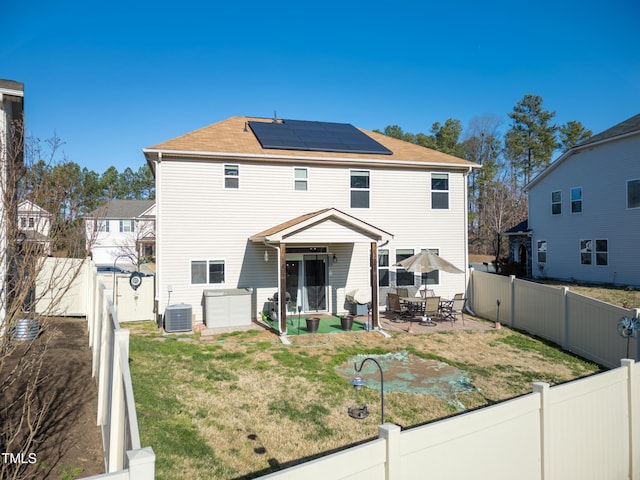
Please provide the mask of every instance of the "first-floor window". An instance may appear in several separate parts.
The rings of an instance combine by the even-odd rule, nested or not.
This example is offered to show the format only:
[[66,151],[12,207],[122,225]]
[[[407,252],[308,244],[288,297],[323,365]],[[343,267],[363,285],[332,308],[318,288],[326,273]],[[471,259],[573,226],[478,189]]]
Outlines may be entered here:
[[213,284],[224,283],[225,279],[225,266],[223,260],[195,260],[191,262],[191,284]]
[[587,239],[585,240],[580,240],[580,248],[581,264],[586,265],[592,265],[592,240]]
[[543,240],[541,240],[537,242],[537,261],[540,263],[546,263],[547,259],[547,241]]
[[389,263],[389,249],[378,249],[378,264],[379,286],[382,287],[386,287],[390,286]]
[[608,241],[604,239],[595,239],[595,247],[596,265],[604,266],[608,265]]
[[[413,273],[406,270],[402,268],[397,268],[396,273],[396,286],[413,286],[415,283],[415,277]],[[401,261],[414,255],[414,249],[396,249],[396,263]]]
[[[421,280],[422,284],[427,285],[439,285],[439,270],[434,270],[430,272],[426,272],[421,274]],[[439,256],[439,249],[424,249],[421,251],[425,251]]]

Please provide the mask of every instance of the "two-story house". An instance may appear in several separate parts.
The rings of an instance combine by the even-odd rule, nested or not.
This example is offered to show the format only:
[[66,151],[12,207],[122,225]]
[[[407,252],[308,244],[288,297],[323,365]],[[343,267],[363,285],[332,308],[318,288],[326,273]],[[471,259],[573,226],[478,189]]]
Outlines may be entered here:
[[50,255],[52,250],[51,245],[50,232],[51,228],[52,214],[35,204],[29,200],[24,200],[17,205],[18,225],[19,230],[24,236],[24,241],[34,244],[38,251],[45,255]]
[[144,258],[148,256],[154,256],[155,232],[155,200],[126,200],[114,199],[98,208],[85,217],[86,247],[96,265],[114,265],[114,263],[130,268],[136,265]]
[[640,255],[636,252],[640,239],[640,114],[628,119],[568,150],[528,184],[529,215],[527,229],[521,233],[531,236],[531,271],[534,277],[546,276],[556,278],[639,286],[640,282]]
[[[203,291],[214,289],[251,288],[252,315],[258,318],[274,296],[290,299],[289,306],[307,312],[343,313],[349,309],[347,296],[354,293],[371,301],[373,326],[377,326],[379,306],[386,303],[386,290],[402,286],[418,288],[423,282],[444,298],[466,290],[466,276],[435,271],[422,278],[393,265],[423,249],[432,250],[466,271],[467,263],[467,175],[477,165],[449,155],[345,124],[243,117],[239,115],[142,150],[156,178],[157,210],[157,252],[156,293],[160,315],[170,303],[191,304],[198,319],[203,319]],[[280,332],[286,332],[286,304],[279,304]]]

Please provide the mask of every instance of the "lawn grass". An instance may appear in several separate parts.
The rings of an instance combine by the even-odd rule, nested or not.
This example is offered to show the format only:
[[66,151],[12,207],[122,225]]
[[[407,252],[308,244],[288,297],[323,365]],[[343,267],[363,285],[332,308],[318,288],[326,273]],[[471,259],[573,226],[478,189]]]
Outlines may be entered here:
[[435,395],[389,392],[384,395],[386,420],[407,428],[530,392],[532,381],[559,383],[600,371],[597,366],[560,351],[547,343],[508,329],[469,332],[461,331],[414,335],[398,333],[387,339],[376,332],[357,331],[332,334],[313,334],[290,337],[293,345],[283,345],[274,333],[257,330],[218,335],[211,342],[198,341],[194,335],[161,335],[152,322],[126,325],[132,330],[130,352],[131,366],[142,444],[154,447],[157,479],[250,479],[299,462],[376,437],[379,420],[380,392],[366,387],[362,393],[372,415],[361,421],[347,417],[347,408],[355,403],[353,389],[335,368],[352,365],[356,356],[405,352],[418,358],[442,361],[465,371],[474,388],[454,398],[440,398]]

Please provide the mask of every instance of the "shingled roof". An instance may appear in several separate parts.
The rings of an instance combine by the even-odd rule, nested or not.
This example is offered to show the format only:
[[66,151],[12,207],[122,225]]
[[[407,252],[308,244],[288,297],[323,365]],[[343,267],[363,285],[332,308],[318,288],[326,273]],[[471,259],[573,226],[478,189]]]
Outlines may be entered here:
[[91,212],[88,217],[92,218],[113,219],[133,219],[138,217],[155,204],[155,200],[128,200],[114,199]]
[[359,129],[363,133],[390,150],[392,154],[333,152],[263,148],[250,127],[248,122],[273,122],[275,119],[235,116],[210,125],[142,150],[149,161],[157,160],[159,153],[180,157],[198,157],[219,158],[242,157],[265,161],[282,161],[288,159],[302,159],[342,162],[352,160],[368,160],[373,162],[395,164],[402,163],[421,164],[451,168],[462,168],[466,169],[480,166],[472,162],[434,150],[393,138],[380,133]]
[[581,146],[599,142],[621,136],[631,133],[638,132],[640,133],[640,113],[600,133],[593,136],[578,145]]

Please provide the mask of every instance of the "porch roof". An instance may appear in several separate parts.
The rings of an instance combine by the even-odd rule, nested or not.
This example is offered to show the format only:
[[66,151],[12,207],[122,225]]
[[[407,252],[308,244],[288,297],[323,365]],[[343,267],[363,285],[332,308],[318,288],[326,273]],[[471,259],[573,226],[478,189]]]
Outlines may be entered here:
[[388,232],[335,208],[328,208],[318,211],[304,214],[251,236],[250,240],[254,242],[261,242],[265,241],[278,243],[291,241],[299,243],[304,243],[321,241],[335,243],[356,241],[360,240],[379,241],[391,240],[394,236]]

